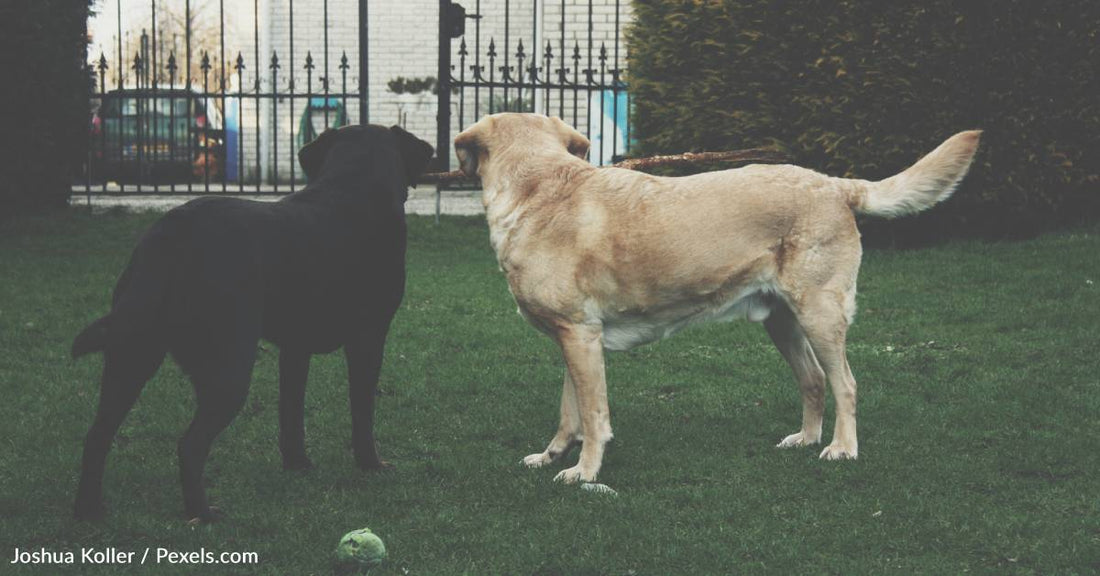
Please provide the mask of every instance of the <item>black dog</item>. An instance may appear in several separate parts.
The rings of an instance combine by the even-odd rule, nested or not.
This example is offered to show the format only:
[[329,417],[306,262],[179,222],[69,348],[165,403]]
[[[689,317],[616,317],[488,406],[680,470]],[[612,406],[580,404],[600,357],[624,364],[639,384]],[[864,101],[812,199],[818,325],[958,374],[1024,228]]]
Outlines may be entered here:
[[111,312],[85,329],[73,341],[73,357],[101,350],[105,356],[98,412],[85,441],[75,512],[78,518],[102,517],[102,481],[107,453],[118,428],[144,386],[169,351],[192,381],[198,405],[191,425],[178,443],[178,453],[186,514],[203,522],[214,518],[202,485],[203,469],[213,440],[235,418],[245,401],[260,338],[279,345],[279,444],[285,469],[309,468],[304,442],[303,403],[310,356],[344,347],[349,379],[354,454],[358,465],[367,470],[381,467],[372,432],[375,394],[388,328],[404,294],[406,233],[404,209],[408,186],[427,166],[434,152],[431,146],[398,127],[352,126],[326,132],[299,151],[299,160],[311,183],[275,204],[226,198],[198,198],[165,214],[141,239],[115,288]]

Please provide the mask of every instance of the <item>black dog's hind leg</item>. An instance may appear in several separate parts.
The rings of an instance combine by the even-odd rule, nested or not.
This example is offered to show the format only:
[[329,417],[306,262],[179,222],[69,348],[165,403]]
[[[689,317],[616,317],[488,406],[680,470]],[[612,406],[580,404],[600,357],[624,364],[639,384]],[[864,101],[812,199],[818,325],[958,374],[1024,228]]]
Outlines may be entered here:
[[102,486],[107,454],[114,438],[123,420],[134,404],[145,384],[154,374],[163,361],[166,350],[147,342],[139,346],[130,344],[123,351],[117,346],[109,347],[104,353],[104,364],[98,410],[94,421],[85,438],[81,474],[75,506],[75,516],[80,519],[92,520],[101,518],[105,512],[102,499]]
[[279,445],[282,456],[283,468],[287,470],[300,470],[312,468],[312,464],[308,458],[305,447],[304,414],[305,393],[311,354],[289,349],[280,349],[279,364]]
[[352,419],[352,440],[354,453],[357,464],[363,470],[374,470],[390,466],[379,458],[373,432],[375,407],[378,381],[388,327],[388,322],[357,337],[345,346],[345,352],[348,370],[349,384],[349,395]]
[[[202,370],[190,372],[196,394],[197,408],[190,426],[179,442],[178,453],[186,516],[193,521],[206,522],[218,519],[209,506],[202,483],[205,464],[214,440],[234,419],[245,403],[256,353],[258,337],[238,339],[231,345],[221,342],[224,348],[211,350]],[[211,343],[216,347],[220,343]]]

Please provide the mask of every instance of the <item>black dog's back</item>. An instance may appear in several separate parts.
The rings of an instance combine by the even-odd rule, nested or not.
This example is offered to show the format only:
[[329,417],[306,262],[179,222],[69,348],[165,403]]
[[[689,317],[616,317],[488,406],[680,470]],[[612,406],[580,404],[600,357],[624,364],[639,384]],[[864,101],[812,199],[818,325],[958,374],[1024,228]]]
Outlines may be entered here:
[[172,268],[178,261],[180,241],[182,234],[179,223],[182,210],[178,207],[159,220],[143,235],[115,286],[111,311],[88,326],[74,339],[71,352],[74,358],[90,353],[105,351],[110,342],[122,342],[130,338],[140,338],[155,328],[170,288]]
[[[115,287],[111,312],[90,325],[75,338],[72,349],[73,357],[104,350],[112,343],[138,338],[162,339],[174,349],[187,345],[187,333],[205,333],[224,320],[228,307],[254,307],[263,320],[261,336],[277,344],[295,344],[316,352],[329,352],[343,343],[357,324],[398,307],[404,290],[405,214],[389,212],[385,203],[339,203],[313,193],[317,184],[279,202],[263,202],[231,198],[198,198],[170,211],[144,234]],[[182,351],[176,358],[185,364],[189,355]]]
[[262,302],[262,292],[257,292],[259,276],[256,263],[264,258],[264,248],[270,244],[272,220],[265,203],[229,198],[199,198],[173,209],[150,227],[140,240],[115,287],[111,311],[91,324],[75,338],[72,349],[74,357],[139,340],[163,341],[167,346],[174,333],[225,306],[219,301],[234,293],[250,293],[257,302]]

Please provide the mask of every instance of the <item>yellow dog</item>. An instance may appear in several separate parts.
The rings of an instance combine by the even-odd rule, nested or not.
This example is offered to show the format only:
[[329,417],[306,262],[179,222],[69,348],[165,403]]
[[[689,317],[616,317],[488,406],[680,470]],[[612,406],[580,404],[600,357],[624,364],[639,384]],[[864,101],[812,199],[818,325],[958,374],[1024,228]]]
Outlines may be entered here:
[[481,179],[492,244],[522,316],[560,344],[566,365],[558,430],[545,451],[525,457],[524,464],[536,468],[558,459],[574,445],[583,443],[579,463],[556,476],[567,482],[596,480],[606,443],[612,438],[607,399],[603,349],[623,350],[668,336],[691,323],[739,318],[761,322],[794,371],[803,397],[802,430],[781,440],[779,447],[813,445],[821,441],[825,381],[830,382],[838,410],[832,442],[820,453],[823,459],[857,458],[856,385],[846,358],[846,333],[854,314],[861,245],[855,215],[891,217],[921,212],[948,197],[966,173],[979,144],[980,131],[959,132],[903,173],[878,182],[831,177],[793,165],[760,165],[677,178],[659,177],[617,168],[595,168],[585,161],[589,140],[559,119],[533,114],[504,113],[483,118],[454,139],[463,172]]

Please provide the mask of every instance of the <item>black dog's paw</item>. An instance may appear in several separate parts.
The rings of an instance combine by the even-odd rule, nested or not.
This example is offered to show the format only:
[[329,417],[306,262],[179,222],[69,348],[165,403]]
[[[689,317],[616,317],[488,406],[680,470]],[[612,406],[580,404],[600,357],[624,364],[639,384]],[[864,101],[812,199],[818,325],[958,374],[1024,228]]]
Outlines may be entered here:
[[106,508],[102,502],[89,502],[77,501],[74,511],[74,517],[78,520],[83,521],[94,522],[103,520],[106,515]]
[[197,514],[188,514],[192,518],[187,521],[187,525],[193,527],[206,524],[211,524],[224,519],[226,515],[220,508],[214,506],[210,506]]
[[296,457],[283,457],[283,467],[284,471],[304,471],[313,469],[314,466],[310,459],[304,455]]

